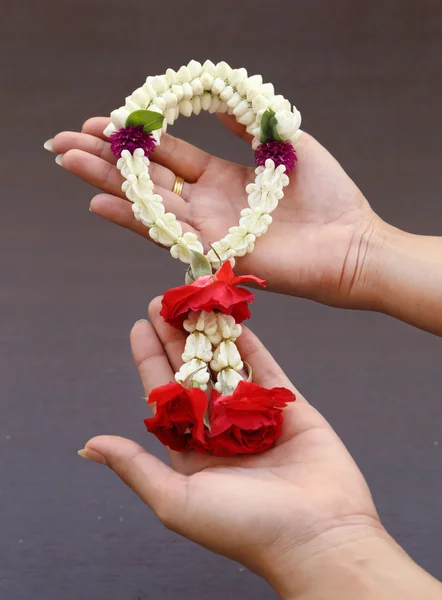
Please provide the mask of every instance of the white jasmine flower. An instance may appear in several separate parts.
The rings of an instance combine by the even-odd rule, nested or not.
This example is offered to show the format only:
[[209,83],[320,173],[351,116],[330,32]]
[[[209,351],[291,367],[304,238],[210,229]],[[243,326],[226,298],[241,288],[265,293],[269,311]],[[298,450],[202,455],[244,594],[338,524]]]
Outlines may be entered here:
[[164,246],[170,247],[176,242],[177,238],[181,236],[182,230],[180,223],[176,220],[176,216],[171,213],[165,213],[161,218],[157,219],[149,231],[150,237],[156,242]]
[[187,232],[175,239],[175,244],[171,247],[170,251],[173,258],[177,258],[182,262],[186,264],[190,264],[190,250],[201,253],[205,253],[202,245],[195,234],[191,232]]
[[205,90],[210,90],[212,87],[214,80],[213,75],[207,72],[204,72],[201,76],[201,82]]
[[[211,90],[213,94],[217,94],[218,95],[225,89],[226,85],[226,84],[225,80],[219,77],[214,79]],[[232,90],[233,92],[233,87]]]
[[233,110],[242,100],[242,99],[239,93],[235,92],[230,98],[227,102],[227,106]]
[[261,93],[268,98],[270,98],[274,97],[274,87],[272,83],[264,83],[261,87]]
[[177,83],[178,81],[177,73],[172,69],[168,68],[165,75],[166,82],[167,82],[169,86],[171,86]]
[[160,202],[151,202],[147,203],[140,200],[136,200],[132,205],[132,208],[134,215],[137,220],[142,222],[146,227],[152,227],[157,220],[158,219],[163,217],[165,213],[164,205]]
[[201,96],[204,92],[204,87],[201,79],[199,78],[195,78],[191,83],[192,91],[194,96]]
[[213,356],[212,345],[204,333],[198,332],[190,334],[187,338],[184,351],[182,355],[182,359],[184,362],[188,362],[194,358],[200,359],[205,362],[210,362]]
[[149,95],[143,88],[144,87],[141,87],[134,91],[131,97],[140,107],[141,108],[145,108],[148,104],[152,98]]
[[175,85],[175,84],[171,86],[171,91],[177,98],[177,102],[180,102],[183,98],[184,94],[183,87],[180,85]]
[[201,97],[199,96],[194,96],[191,101],[192,105],[192,112],[196,115],[198,115],[201,111]]
[[214,387],[217,391],[223,395],[231,395],[236,388],[239,382],[243,379],[241,375],[236,371],[232,369],[228,368],[220,371],[217,377],[217,382]]
[[281,110],[276,112],[275,117],[277,121],[277,129],[278,133],[283,140],[290,140],[296,133],[300,127],[301,119],[300,113],[295,109],[293,109],[297,112],[293,112],[286,110]]
[[247,78],[247,71],[244,67],[239,69],[233,69],[230,74],[229,77],[229,83],[235,88],[237,88],[241,81]]
[[239,117],[245,114],[249,109],[249,103],[245,100],[241,100],[235,107],[233,111],[233,114],[238,117]]
[[192,103],[188,100],[183,100],[179,103],[180,113],[184,116],[189,118],[192,114],[193,108]]
[[209,110],[212,104],[212,96],[209,92],[205,92],[201,98],[201,104],[202,110],[207,111]]
[[192,78],[191,72],[187,66],[183,66],[178,70],[177,75],[178,81],[182,83],[190,82]]
[[[241,325],[236,323],[234,318],[230,315],[226,315],[222,313],[216,313],[217,329],[223,340],[229,340],[233,342],[241,335],[242,329]],[[216,343],[212,340],[211,340],[214,345]]]
[[214,350],[213,359],[210,363],[211,369],[217,372],[229,367],[239,372],[244,367],[238,350],[234,342],[230,341],[222,341],[218,347]]
[[228,84],[220,94],[220,99],[223,101],[228,102],[233,95],[234,94],[234,90],[232,86]]
[[126,121],[130,113],[128,110],[123,107],[120,108],[113,111],[112,111],[110,116],[112,122],[116,129],[120,129],[126,126]]
[[241,124],[248,126],[255,122],[255,117],[254,113],[252,109],[250,109],[247,111],[242,115],[238,117],[237,116],[237,121]]
[[225,81],[229,76],[232,70],[230,66],[226,63],[226,62],[222,61],[218,63],[217,64],[213,73],[214,77],[220,78],[221,79]]
[[190,362],[184,363],[175,375],[175,379],[178,383],[182,383],[190,381],[197,383],[202,389],[206,389],[205,385],[210,380],[210,375],[207,368],[207,364],[205,362],[198,359],[192,359]]
[[211,97],[211,103],[209,108],[208,111],[212,114],[217,112],[221,112],[221,105],[222,103],[219,96],[215,95]]
[[153,88],[157,93],[161,93],[166,91],[168,88],[168,82],[166,79],[165,75],[158,75],[160,76],[155,76],[152,81],[151,84]]
[[188,68],[190,73],[191,79],[194,79],[200,76],[202,72],[202,67],[201,63],[195,60],[191,60],[188,65]]
[[246,208],[241,211],[240,225],[246,228],[248,232],[253,233],[257,237],[263,235],[267,230],[272,221],[272,216],[263,212],[261,208],[254,209],[250,208]]
[[213,76],[215,72],[215,65],[212,61],[208,60],[206,60],[203,65],[202,68],[202,72],[204,73],[208,73]]
[[173,108],[175,108],[178,102],[177,95],[170,91],[166,91],[162,96],[163,99],[165,103],[165,107],[168,109]]
[[182,98],[184,100],[190,100],[193,96],[193,90],[191,85],[188,81],[181,86],[183,95]]

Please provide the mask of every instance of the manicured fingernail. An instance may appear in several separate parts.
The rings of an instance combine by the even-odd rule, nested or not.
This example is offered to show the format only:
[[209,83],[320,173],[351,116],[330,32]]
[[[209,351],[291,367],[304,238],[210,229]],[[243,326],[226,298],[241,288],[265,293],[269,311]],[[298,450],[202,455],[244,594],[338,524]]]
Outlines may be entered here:
[[107,463],[105,457],[97,452],[93,450],[88,448],[85,448],[78,451],[78,455],[88,460],[90,460],[97,463],[106,465]]
[[54,139],[50,138],[52,139],[48,139],[44,144],[44,148],[49,151],[52,152],[54,152],[52,144],[52,140]]
[[93,213],[94,212],[90,206],[89,205],[89,209],[88,210]]
[[63,158],[64,154],[58,154],[55,159],[55,161],[59,166],[63,166]]
[[146,323],[150,322],[146,319],[140,319],[136,321],[135,324],[136,325],[140,323]]

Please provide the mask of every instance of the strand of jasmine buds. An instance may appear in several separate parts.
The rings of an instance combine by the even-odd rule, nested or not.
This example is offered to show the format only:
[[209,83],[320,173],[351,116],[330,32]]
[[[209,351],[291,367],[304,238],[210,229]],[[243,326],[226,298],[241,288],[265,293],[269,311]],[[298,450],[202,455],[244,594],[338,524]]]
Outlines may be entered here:
[[[290,103],[281,96],[275,96],[272,84],[263,84],[259,74],[248,78],[246,69],[232,69],[224,62],[215,65],[209,60],[202,65],[196,61],[191,61],[188,66],[181,67],[177,73],[169,68],[165,75],[148,78],[145,85],[126,99],[126,106],[112,113],[112,122],[105,131],[107,135],[124,125],[129,114],[135,110],[146,108],[162,113],[166,118],[163,130],[177,118],[180,113],[188,116],[199,113],[202,109],[211,112],[232,112],[239,122],[245,124],[249,132],[254,134],[253,148],[258,146],[260,139],[260,119],[267,108],[274,109],[282,124],[281,137],[294,143],[299,135],[300,116],[298,111],[290,112]],[[150,180],[148,169],[149,161],[145,157],[144,168],[139,174],[126,169],[131,178],[123,184],[123,190],[134,204],[133,208],[136,218],[152,229],[151,236],[158,243],[170,247],[172,256],[188,263],[190,259],[189,249],[203,251],[194,234],[182,234],[182,228],[172,213],[164,213],[160,206],[161,196],[153,194],[153,185],[147,185]],[[242,211],[239,226],[231,227],[228,234],[213,246],[207,257],[214,266],[219,266],[219,259],[231,261],[234,265],[234,257],[253,251],[256,238],[264,233],[271,222],[270,211],[261,210],[255,200],[253,208],[249,200],[249,208]],[[265,205],[269,185],[275,168],[272,160],[264,167],[258,167],[256,181],[247,188],[248,193],[255,195],[260,186],[259,175],[265,184],[260,204]],[[274,183],[273,198],[277,197],[276,205],[283,195],[282,188],[289,182],[287,176]],[[159,144],[161,134],[160,130],[154,133]],[[279,166],[281,177],[284,167]]]
[[230,340],[223,340],[216,348],[210,366],[213,371],[217,372],[217,381],[214,388],[223,395],[231,395],[236,388],[238,384],[243,378],[240,372],[244,369],[244,365],[237,347],[234,341]]
[[204,331],[195,331],[188,336],[186,340],[185,349],[182,355],[183,364],[179,370],[175,375],[175,380],[180,383],[188,384],[192,387],[198,387],[204,391],[207,389],[207,384],[210,379],[210,374],[208,366],[213,356],[212,345]]
[[[161,196],[154,193],[154,187],[148,171],[149,160],[142,149],[136,149],[133,155],[125,149],[116,165],[125,179],[122,188],[129,200],[133,201],[133,211],[137,219],[149,228],[149,235],[155,242],[170,248],[171,255],[185,263],[190,263],[190,250],[203,253],[203,246],[198,240],[196,234],[189,232],[183,234],[182,227],[173,213],[166,213]],[[243,209],[238,226],[231,227],[227,235],[219,241],[215,242],[206,257],[216,269],[220,266],[220,261],[230,260],[234,265],[234,259],[253,251],[256,239],[265,233],[272,221],[270,213],[274,211],[284,194],[283,189],[290,182],[282,164],[276,167],[272,160],[268,159],[263,167],[256,167],[256,181],[247,186],[249,208]]]
[[283,164],[276,167],[273,160],[267,159],[264,166],[257,167],[255,171],[256,177],[255,182],[247,185],[246,190],[248,194],[248,203],[249,207],[242,210],[238,226],[230,227],[227,235],[217,242],[213,243],[207,257],[214,267],[218,268],[223,261],[230,260],[234,267],[235,257],[240,257],[253,251],[256,239],[265,233],[272,222],[271,213],[277,208],[279,201],[284,195],[283,188],[289,184],[289,179],[285,172],[286,168]]
[[113,111],[111,115],[111,122],[104,132],[106,136],[125,126],[127,118],[131,112],[142,109],[153,110],[165,115],[165,120],[162,129],[155,132],[158,143],[162,131],[167,131],[167,124],[173,124],[180,114],[188,117],[192,114],[199,114],[202,109],[212,113],[223,112],[234,114],[238,122],[245,125],[248,133],[254,136],[252,146],[255,150],[260,142],[260,128],[262,115],[269,108],[275,111],[278,122],[278,130],[281,138],[294,144],[300,136],[299,128],[301,120],[300,113],[293,106],[293,112],[289,101],[281,95],[275,95],[273,84],[264,82],[261,75],[248,76],[245,68],[233,69],[224,61],[215,64],[209,59],[203,64],[192,59],[187,66],[182,66],[177,72],[169,68],[164,75],[148,77],[145,84],[127,97],[125,106]]
[[122,185],[122,189],[129,200],[133,203],[132,208],[136,218],[149,228],[149,235],[155,242],[170,248],[171,255],[185,263],[190,263],[190,250],[203,253],[203,246],[198,240],[196,234],[189,232],[184,233],[180,224],[173,213],[166,213],[162,198],[159,194],[154,194],[154,185],[150,177],[148,167],[150,162],[142,149],[138,147],[132,155],[128,150],[123,150],[121,157],[116,164],[125,180]]
[[[242,378],[239,372],[244,367],[234,341],[241,335],[242,328],[231,316],[212,312],[199,311],[190,312],[183,325],[185,330],[189,333],[186,343],[185,350],[182,356],[184,363],[174,378],[179,382],[183,382],[191,378],[192,383],[205,390],[210,377],[208,366],[209,362],[212,370],[218,373],[215,389],[223,394],[231,393]],[[214,346],[215,352],[211,351]]]

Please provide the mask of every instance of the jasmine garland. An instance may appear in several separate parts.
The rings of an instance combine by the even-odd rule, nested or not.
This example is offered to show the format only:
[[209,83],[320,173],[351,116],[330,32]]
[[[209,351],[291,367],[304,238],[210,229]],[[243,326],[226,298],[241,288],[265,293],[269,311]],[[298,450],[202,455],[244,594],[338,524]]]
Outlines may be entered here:
[[[264,282],[252,276],[235,277],[232,269],[236,259],[253,251],[257,239],[266,232],[272,221],[271,214],[277,207],[289,182],[287,173],[295,167],[297,159],[294,146],[300,135],[301,114],[282,95],[275,95],[273,85],[264,82],[260,75],[248,76],[246,69],[233,69],[223,61],[215,65],[209,59],[203,64],[193,60],[176,71],[168,69],[164,75],[148,77],[145,83],[126,98],[126,104],[111,113],[111,122],[104,132],[111,142],[111,149],[118,158],[117,167],[125,180],[121,188],[131,202],[135,218],[149,228],[149,235],[157,243],[169,248],[172,256],[189,265],[186,275],[186,285],[167,291],[163,299],[162,317],[172,325],[186,331],[188,335],[182,358],[183,364],[175,376],[176,383],[158,388],[151,393],[149,402],[156,405],[155,417],[146,420],[146,427],[169,447],[181,451],[192,449],[201,452],[211,452],[221,456],[264,451],[276,443],[281,432],[283,407],[295,397],[287,390],[267,390],[251,383],[252,374],[242,360],[236,342],[241,333],[241,322],[250,316],[248,305],[255,295],[237,285],[246,281]],[[184,232],[174,213],[165,211],[162,196],[156,193],[149,171],[150,157],[161,140],[161,136],[180,114],[188,117],[203,111],[233,114],[253,137],[252,147],[255,151],[255,182],[247,184],[248,206],[241,211],[238,224],[231,227],[223,238],[213,242],[207,252],[195,233]]]

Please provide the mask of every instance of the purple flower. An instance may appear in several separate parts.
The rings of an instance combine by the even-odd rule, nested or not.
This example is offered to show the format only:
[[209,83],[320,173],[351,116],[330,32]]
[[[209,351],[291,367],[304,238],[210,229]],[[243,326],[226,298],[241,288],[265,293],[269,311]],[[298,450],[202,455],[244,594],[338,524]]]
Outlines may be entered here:
[[287,172],[291,171],[295,166],[297,159],[295,150],[290,142],[271,140],[267,142],[259,145],[255,152],[255,161],[257,166],[265,166],[266,159],[272,159],[274,162],[276,167],[282,164],[285,165]]
[[149,133],[144,132],[143,125],[125,127],[111,134],[109,138],[111,145],[111,150],[116,157],[120,158],[123,150],[127,150],[132,154],[137,148],[141,148],[144,150],[145,156],[149,157],[150,153],[154,151],[156,146],[156,142],[153,136]]

